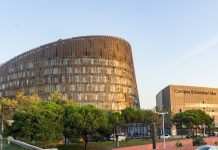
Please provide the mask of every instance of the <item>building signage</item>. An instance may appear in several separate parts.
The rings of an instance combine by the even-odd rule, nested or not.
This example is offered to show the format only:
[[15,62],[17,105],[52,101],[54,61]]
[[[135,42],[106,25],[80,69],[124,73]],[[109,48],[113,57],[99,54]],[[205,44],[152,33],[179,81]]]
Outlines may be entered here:
[[192,90],[188,90],[174,89],[174,93],[185,94],[191,94],[206,95],[216,95],[216,92],[212,91],[206,91]]

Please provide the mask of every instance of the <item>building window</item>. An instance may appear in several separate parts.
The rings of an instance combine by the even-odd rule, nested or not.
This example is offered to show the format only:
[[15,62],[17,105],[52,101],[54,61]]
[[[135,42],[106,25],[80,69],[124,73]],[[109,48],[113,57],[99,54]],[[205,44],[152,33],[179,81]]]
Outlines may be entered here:
[[74,62],[76,64],[81,64],[81,60],[78,58],[79,59],[75,59]]
[[71,86],[70,84],[70,91],[76,91],[76,87],[73,83]]
[[65,76],[61,75],[60,82],[61,83],[65,83]]
[[58,68],[53,68],[53,74],[58,74]]
[[72,67],[66,67],[65,70],[66,73],[73,73],[73,71]]
[[68,59],[67,58],[63,58],[63,65],[67,65],[68,63]]
[[47,83],[51,83],[52,81],[52,77],[48,76],[50,77],[47,77]]

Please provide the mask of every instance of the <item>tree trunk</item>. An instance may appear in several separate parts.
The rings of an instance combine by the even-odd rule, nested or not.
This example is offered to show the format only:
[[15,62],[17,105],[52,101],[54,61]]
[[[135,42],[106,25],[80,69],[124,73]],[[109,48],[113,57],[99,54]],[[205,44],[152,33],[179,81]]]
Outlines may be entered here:
[[211,134],[211,128],[209,126],[207,132],[208,130],[208,136],[212,135]]
[[86,134],[85,139],[85,150],[87,150],[88,138]]
[[87,150],[87,146],[88,142],[85,141],[85,150]]
[[194,129],[191,129],[191,130],[193,137],[195,136]]
[[116,147],[119,148],[119,146],[118,135],[116,133]]
[[159,128],[158,130],[159,134],[158,132],[159,136],[159,139],[161,139],[161,130]]

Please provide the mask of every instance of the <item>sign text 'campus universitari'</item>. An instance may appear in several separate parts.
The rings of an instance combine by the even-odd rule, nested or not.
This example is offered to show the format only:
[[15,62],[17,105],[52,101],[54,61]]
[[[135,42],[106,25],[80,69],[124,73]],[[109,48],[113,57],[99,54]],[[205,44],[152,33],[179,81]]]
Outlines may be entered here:
[[210,91],[205,91],[191,90],[186,90],[174,89],[174,93],[188,94],[192,94],[205,95],[216,95],[216,92]]

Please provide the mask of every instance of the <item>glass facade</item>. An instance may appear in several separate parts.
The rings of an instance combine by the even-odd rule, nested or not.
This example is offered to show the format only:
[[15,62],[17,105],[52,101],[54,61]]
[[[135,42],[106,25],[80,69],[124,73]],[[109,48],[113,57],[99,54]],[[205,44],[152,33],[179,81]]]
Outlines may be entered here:
[[82,105],[87,104],[95,105],[96,107],[109,110],[120,110],[129,107],[139,107],[138,95],[132,58],[130,44],[124,40],[118,38],[103,36],[90,36],[88,37],[82,37],[63,40],[48,44],[27,52],[18,56],[7,62],[0,67],[0,97],[13,97],[18,89],[24,89],[27,95],[28,94],[38,93],[43,99],[48,97],[49,93],[57,91],[62,93],[66,97],[73,100]]

